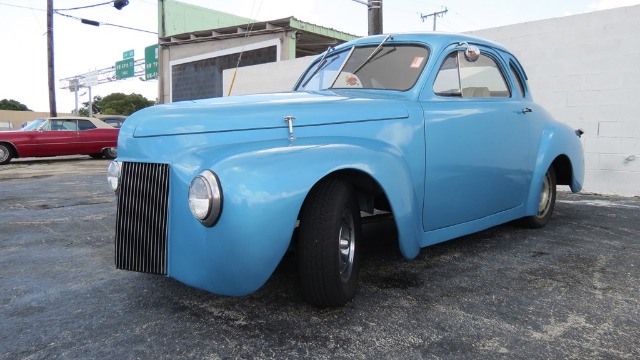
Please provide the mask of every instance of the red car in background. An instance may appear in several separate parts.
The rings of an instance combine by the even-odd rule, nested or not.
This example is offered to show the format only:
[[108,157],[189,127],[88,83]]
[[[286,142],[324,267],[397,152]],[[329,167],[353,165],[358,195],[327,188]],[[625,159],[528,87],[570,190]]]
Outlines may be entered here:
[[0,165],[9,163],[13,158],[26,157],[42,157],[83,154],[96,158],[116,158],[117,140],[120,130],[98,119],[85,117],[54,117],[37,119],[29,123],[21,130],[0,132]]

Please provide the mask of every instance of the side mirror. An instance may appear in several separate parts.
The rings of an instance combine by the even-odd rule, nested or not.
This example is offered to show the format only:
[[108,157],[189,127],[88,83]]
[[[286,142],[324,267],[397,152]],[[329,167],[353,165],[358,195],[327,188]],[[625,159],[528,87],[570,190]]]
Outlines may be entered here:
[[480,56],[480,50],[477,46],[471,45],[470,44],[465,51],[465,59],[470,62],[474,62],[477,61]]
[[469,44],[465,42],[462,42],[458,45],[466,47],[465,48],[464,55],[466,60],[470,62],[474,62],[477,61],[480,56],[480,50],[477,46],[473,45],[469,45]]

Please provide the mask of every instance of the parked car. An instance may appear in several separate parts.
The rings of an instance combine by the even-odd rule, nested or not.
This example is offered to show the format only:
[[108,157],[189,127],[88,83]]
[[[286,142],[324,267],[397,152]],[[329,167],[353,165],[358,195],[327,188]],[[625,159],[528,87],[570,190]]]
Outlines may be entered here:
[[0,121],[0,131],[6,131],[13,130],[13,123],[10,121]]
[[574,193],[581,190],[585,171],[580,132],[553,119],[542,107],[533,102],[524,69],[512,53],[496,43],[470,36],[432,33],[385,35],[361,38],[327,50],[308,67],[291,92],[210,99],[155,106],[131,115],[120,131],[118,158],[108,168],[108,181],[118,197],[115,246],[116,268],[165,275],[192,286],[219,294],[239,296],[254,292],[266,282],[289,247],[296,247],[303,295],[311,303],[321,307],[342,306],[355,296],[358,284],[361,239],[361,213],[390,212],[396,224],[400,252],[408,259],[416,258],[421,248],[514,220],[531,228],[547,225],[554,208],[557,184],[568,185]]
[[95,118],[81,117],[55,117],[51,118],[42,118],[29,122],[22,130],[0,132],[0,165],[9,163],[13,158],[26,157],[44,157],[66,155],[85,154],[95,158],[115,158],[117,151],[117,139],[119,130]]
[[121,115],[96,115],[97,118],[106,123],[116,128],[120,128],[126,119],[128,117]]

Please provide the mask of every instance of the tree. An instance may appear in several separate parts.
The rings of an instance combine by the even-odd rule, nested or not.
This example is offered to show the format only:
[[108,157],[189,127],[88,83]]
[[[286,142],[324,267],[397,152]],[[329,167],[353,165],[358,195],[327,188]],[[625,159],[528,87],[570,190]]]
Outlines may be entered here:
[[11,99],[2,99],[4,100],[0,100],[0,110],[5,110],[24,111],[32,111],[25,105],[15,100]]
[[[100,105],[101,101],[102,101],[102,97],[98,95],[99,96],[94,96],[92,104],[92,114],[100,114],[102,113],[102,109]],[[89,107],[89,102],[84,102],[82,103],[83,107],[79,109],[78,110],[78,115],[83,116],[89,116],[89,112],[88,105]]]
[[[129,95],[126,95],[122,93],[113,93],[104,97],[95,96],[92,105],[92,114],[115,115],[121,115],[128,116],[137,111],[155,104],[155,102],[147,99],[141,95],[133,93]],[[84,102],[83,107],[79,110],[79,114],[83,116],[89,116],[88,106],[88,102]]]

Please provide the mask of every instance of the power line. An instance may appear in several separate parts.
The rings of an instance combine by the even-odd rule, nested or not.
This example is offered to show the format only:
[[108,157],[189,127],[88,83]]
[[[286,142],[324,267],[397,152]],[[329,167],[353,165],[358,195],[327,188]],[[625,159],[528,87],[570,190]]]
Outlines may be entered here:
[[63,9],[54,9],[54,11],[68,11],[82,9],[100,6],[107,5],[112,3],[115,1],[112,1],[114,0],[103,3],[85,6],[71,8]]
[[[252,20],[249,26],[242,42],[242,47],[238,59],[236,67],[234,71],[230,86],[228,92],[228,96],[230,96],[234,85],[237,73],[242,57],[247,40],[250,35],[257,20],[258,15],[260,11],[264,1],[261,0],[260,4],[256,12],[255,19]],[[256,0],[254,0],[251,10],[250,17],[253,17],[253,10],[256,4]]]
[[46,11],[46,9],[42,9],[30,7],[16,5],[12,4],[0,3],[0,5],[8,6],[13,7],[27,9],[31,10]]
[[55,13],[59,15],[77,20],[79,20],[83,23],[96,26],[102,25],[107,26],[111,26],[131,30],[148,33],[157,35],[157,32],[154,32],[146,30],[134,28],[126,26],[91,20],[85,19],[67,14],[62,13],[57,10],[54,10]]
[[157,1],[152,3],[153,2],[144,1],[146,0],[139,0],[140,2],[145,3],[149,5],[157,7],[158,3],[157,5]]
[[482,28],[482,26],[477,24],[473,20],[468,18],[469,17],[464,16],[458,12],[453,9],[448,9],[451,11],[456,15],[460,16],[465,22],[470,24],[478,28]]

